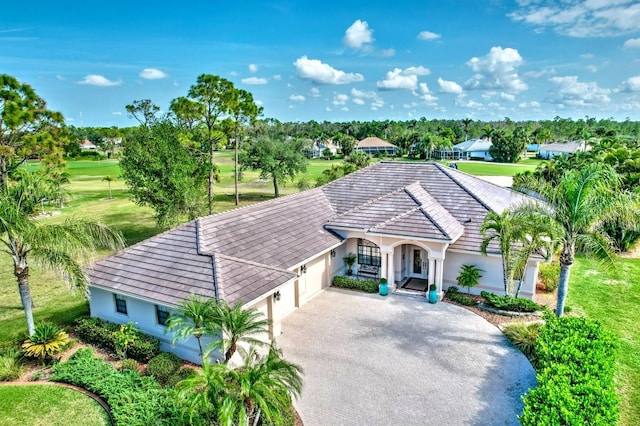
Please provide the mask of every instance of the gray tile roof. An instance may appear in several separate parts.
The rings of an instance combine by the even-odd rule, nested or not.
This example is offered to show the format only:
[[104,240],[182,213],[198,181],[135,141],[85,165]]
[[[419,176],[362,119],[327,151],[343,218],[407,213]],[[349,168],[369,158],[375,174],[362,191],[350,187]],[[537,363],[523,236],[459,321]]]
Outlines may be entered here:
[[[348,227],[367,230],[375,233],[435,239],[451,242],[450,248],[478,251],[482,238],[480,227],[488,209],[500,212],[507,207],[525,200],[524,196],[453,169],[433,163],[384,162],[375,164],[322,187],[195,220],[153,237],[96,262],[88,270],[92,285],[170,305],[176,305],[192,293],[205,297],[219,297],[230,303],[251,301],[295,277],[292,270],[306,260],[339,244],[343,239],[330,228]],[[500,252],[494,243],[488,251]]]

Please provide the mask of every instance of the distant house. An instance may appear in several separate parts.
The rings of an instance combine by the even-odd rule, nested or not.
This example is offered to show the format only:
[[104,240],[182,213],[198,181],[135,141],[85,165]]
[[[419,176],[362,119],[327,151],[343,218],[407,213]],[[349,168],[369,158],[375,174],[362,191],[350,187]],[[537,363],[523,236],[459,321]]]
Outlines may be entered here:
[[322,158],[324,150],[328,148],[333,156],[337,155],[337,151],[338,149],[331,139],[321,142],[315,142],[307,152],[307,156],[310,158]]
[[84,151],[95,150],[99,149],[98,148],[95,144],[90,141],[85,139],[80,144],[80,149]]
[[461,143],[457,144],[452,147],[452,159],[466,160],[477,159],[481,159],[486,161],[490,161],[493,159],[489,153],[489,150],[493,143],[488,139],[482,139],[471,139]]
[[556,142],[548,144],[544,144],[540,145],[538,154],[540,158],[547,159],[551,159],[557,156],[567,156],[572,153],[580,151],[587,151],[592,148],[584,141],[575,141],[573,142]]
[[397,146],[390,143],[379,138],[375,137],[368,137],[358,142],[355,148],[356,151],[361,151],[371,155],[375,155],[379,153],[392,156],[396,154]]

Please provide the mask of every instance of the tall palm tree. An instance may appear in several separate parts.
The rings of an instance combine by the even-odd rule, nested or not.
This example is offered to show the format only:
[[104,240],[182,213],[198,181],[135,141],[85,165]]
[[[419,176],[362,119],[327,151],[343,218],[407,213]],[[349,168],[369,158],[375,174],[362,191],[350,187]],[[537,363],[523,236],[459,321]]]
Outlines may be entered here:
[[474,121],[470,118],[465,118],[461,120],[461,123],[464,131],[465,137],[465,141],[469,140],[468,139],[470,127],[473,122]]
[[124,243],[121,234],[112,230],[103,224],[76,218],[68,219],[62,223],[50,223],[45,220],[36,220],[31,217],[35,208],[23,186],[29,180],[22,180],[13,184],[0,194],[0,245],[4,246],[1,251],[9,255],[13,263],[22,305],[25,311],[28,332],[30,336],[34,334],[33,305],[30,290],[30,260],[43,267],[57,272],[69,282],[71,288],[79,288],[86,291],[89,280],[80,263],[87,261],[94,255],[97,248],[104,248],[115,250],[123,247]]
[[198,343],[200,355],[204,364],[206,356],[202,343],[202,337],[207,336],[215,337],[219,335],[220,331],[220,316],[214,299],[205,300],[194,295],[181,303],[179,312],[170,315],[166,322],[165,333],[173,333],[172,340],[173,345],[180,340],[185,340],[191,337],[195,337]]
[[265,343],[259,337],[264,337],[268,332],[269,321],[265,318],[261,312],[254,308],[244,309],[241,303],[237,303],[233,306],[230,306],[225,303],[219,303],[218,308],[222,333],[222,338],[220,342],[225,355],[225,364],[229,361],[238,348],[238,342],[244,342],[248,344],[261,345]]
[[518,240],[520,229],[516,226],[514,226],[512,212],[506,208],[501,214],[491,211],[488,212],[481,226],[481,232],[484,236],[480,247],[482,254],[487,255],[489,246],[493,239],[497,241],[501,253],[504,289],[505,294],[511,294],[513,278],[513,268],[514,266],[512,258],[514,241]]
[[540,191],[548,205],[549,209],[540,209],[538,214],[549,215],[556,222],[561,231],[559,240],[562,247],[560,255],[560,272],[556,316],[563,316],[571,269],[574,262],[577,249],[606,261],[613,262],[613,252],[612,241],[608,238],[601,225],[608,219],[616,217],[632,226],[637,219],[634,213],[638,208],[637,202],[629,195],[619,190],[620,178],[610,166],[594,163],[575,170],[566,171],[555,185],[548,184],[541,187]]
[[110,175],[107,175],[103,177],[102,181],[104,181],[108,182],[109,194],[109,199],[113,199],[112,194],[111,183],[116,181],[118,179],[114,176]]

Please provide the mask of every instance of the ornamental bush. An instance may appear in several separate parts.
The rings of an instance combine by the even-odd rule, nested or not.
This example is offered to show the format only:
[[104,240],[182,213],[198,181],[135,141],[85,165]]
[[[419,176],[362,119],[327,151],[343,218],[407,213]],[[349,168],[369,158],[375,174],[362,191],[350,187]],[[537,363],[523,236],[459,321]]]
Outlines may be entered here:
[[514,323],[506,325],[503,329],[503,332],[508,339],[529,359],[533,358],[536,341],[539,336],[542,325],[541,323],[533,323],[529,324],[521,323]]
[[[77,320],[74,324],[74,328],[80,339],[86,343],[92,344],[115,355],[118,350],[119,345],[118,338],[120,331],[122,325],[103,321],[99,318],[85,317]],[[134,336],[133,340],[126,345],[125,355],[145,364],[152,358],[160,353],[160,341],[153,337],[147,335],[136,329],[131,332]]]
[[79,349],[69,360],[58,364],[53,367],[52,381],[66,383],[81,387],[90,391],[104,399],[110,407],[116,425],[138,426],[155,425],[182,425],[187,423],[181,416],[180,410],[173,396],[173,392],[168,389],[163,389],[155,379],[149,376],[143,377],[136,371],[118,371],[110,364],[95,356],[91,348]]
[[362,280],[343,276],[334,276],[332,285],[335,287],[357,290],[369,293],[374,293],[378,292],[379,281],[375,280],[370,280],[366,279]]
[[546,323],[542,328],[535,347],[537,377],[538,385],[523,398],[525,406],[520,420],[523,426],[543,425],[571,425],[586,424],[595,426],[615,425],[619,418],[618,400],[615,389],[614,374],[617,344],[613,334],[605,329],[599,322],[585,318],[569,317],[556,317],[549,312],[545,317]]
[[166,384],[170,377],[176,373],[180,367],[182,363],[181,359],[174,354],[167,352],[163,352],[151,359],[147,366],[147,372],[155,378],[161,384]]
[[549,292],[553,292],[557,289],[559,281],[560,269],[559,261],[555,261],[550,263],[541,263],[539,266],[539,279]]
[[518,312],[535,312],[540,310],[543,308],[531,300],[524,298],[509,296],[510,295],[501,296],[482,290],[481,295],[485,300],[485,304],[500,310]]
[[182,367],[170,377],[166,383],[166,387],[174,388],[179,382],[186,379],[195,377],[197,373],[193,368],[187,367]]
[[475,306],[477,303],[477,301],[471,297],[467,295],[459,293],[458,287],[452,286],[447,289],[445,296],[450,300],[466,306]]

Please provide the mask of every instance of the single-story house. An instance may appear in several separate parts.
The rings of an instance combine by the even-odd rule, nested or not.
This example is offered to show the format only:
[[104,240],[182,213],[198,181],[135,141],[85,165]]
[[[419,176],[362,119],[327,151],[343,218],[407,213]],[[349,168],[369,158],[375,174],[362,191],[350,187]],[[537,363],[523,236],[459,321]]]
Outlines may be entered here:
[[312,146],[308,149],[307,156],[310,158],[322,158],[325,149],[329,149],[333,156],[337,155],[338,148],[331,139],[321,142],[314,142]]
[[486,161],[490,161],[493,159],[489,153],[489,149],[493,145],[490,139],[481,138],[483,139],[471,139],[457,144],[452,147],[452,159],[466,160],[477,159],[481,159]]
[[591,146],[586,143],[586,141],[576,141],[572,142],[556,142],[548,144],[540,144],[538,154],[540,158],[547,159],[551,159],[557,156],[567,156],[572,153],[580,151],[587,151],[591,149]]
[[379,153],[385,155],[392,156],[396,154],[397,146],[392,144],[377,137],[368,137],[356,143],[355,150],[364,152],[370,155],[375,155]]
[[[529,200],[526,196],[437,163],[380,162],[320,187],[191,221],[127,248],[96,262],[88,269],[91,315],[119,323],[134,322],[141,330],[162,339],[163,348],[193,362],[199,362],[196,340],[190,340],[171,347],[163,325],[167,316],[192,294],[257,308],[270,320],[270,337],[280,335],[282,319],[330,286],[334,276],[344,274],[346,270],[343,258],[351,252],[357,255],[356,271],[374,271],[375,276],[387,278],[392,290],[413,278],[435,284],[440,297],[445,289],[456,284],[456,278],[463,264],[473,264],[485,271],[475,292],[485,290],[501,293],[503,289],[501,257],[497,242],[490,243],[487,256],[481,254],[481,225],[488,211],[499,212]],[[521,293],[525,298],[534,296],[539,258],[530,258]]]
[[80,149],[85,151],[92,150],[97,150],[98,148],[95,144],[90,141],[85,139],[80,144]]

